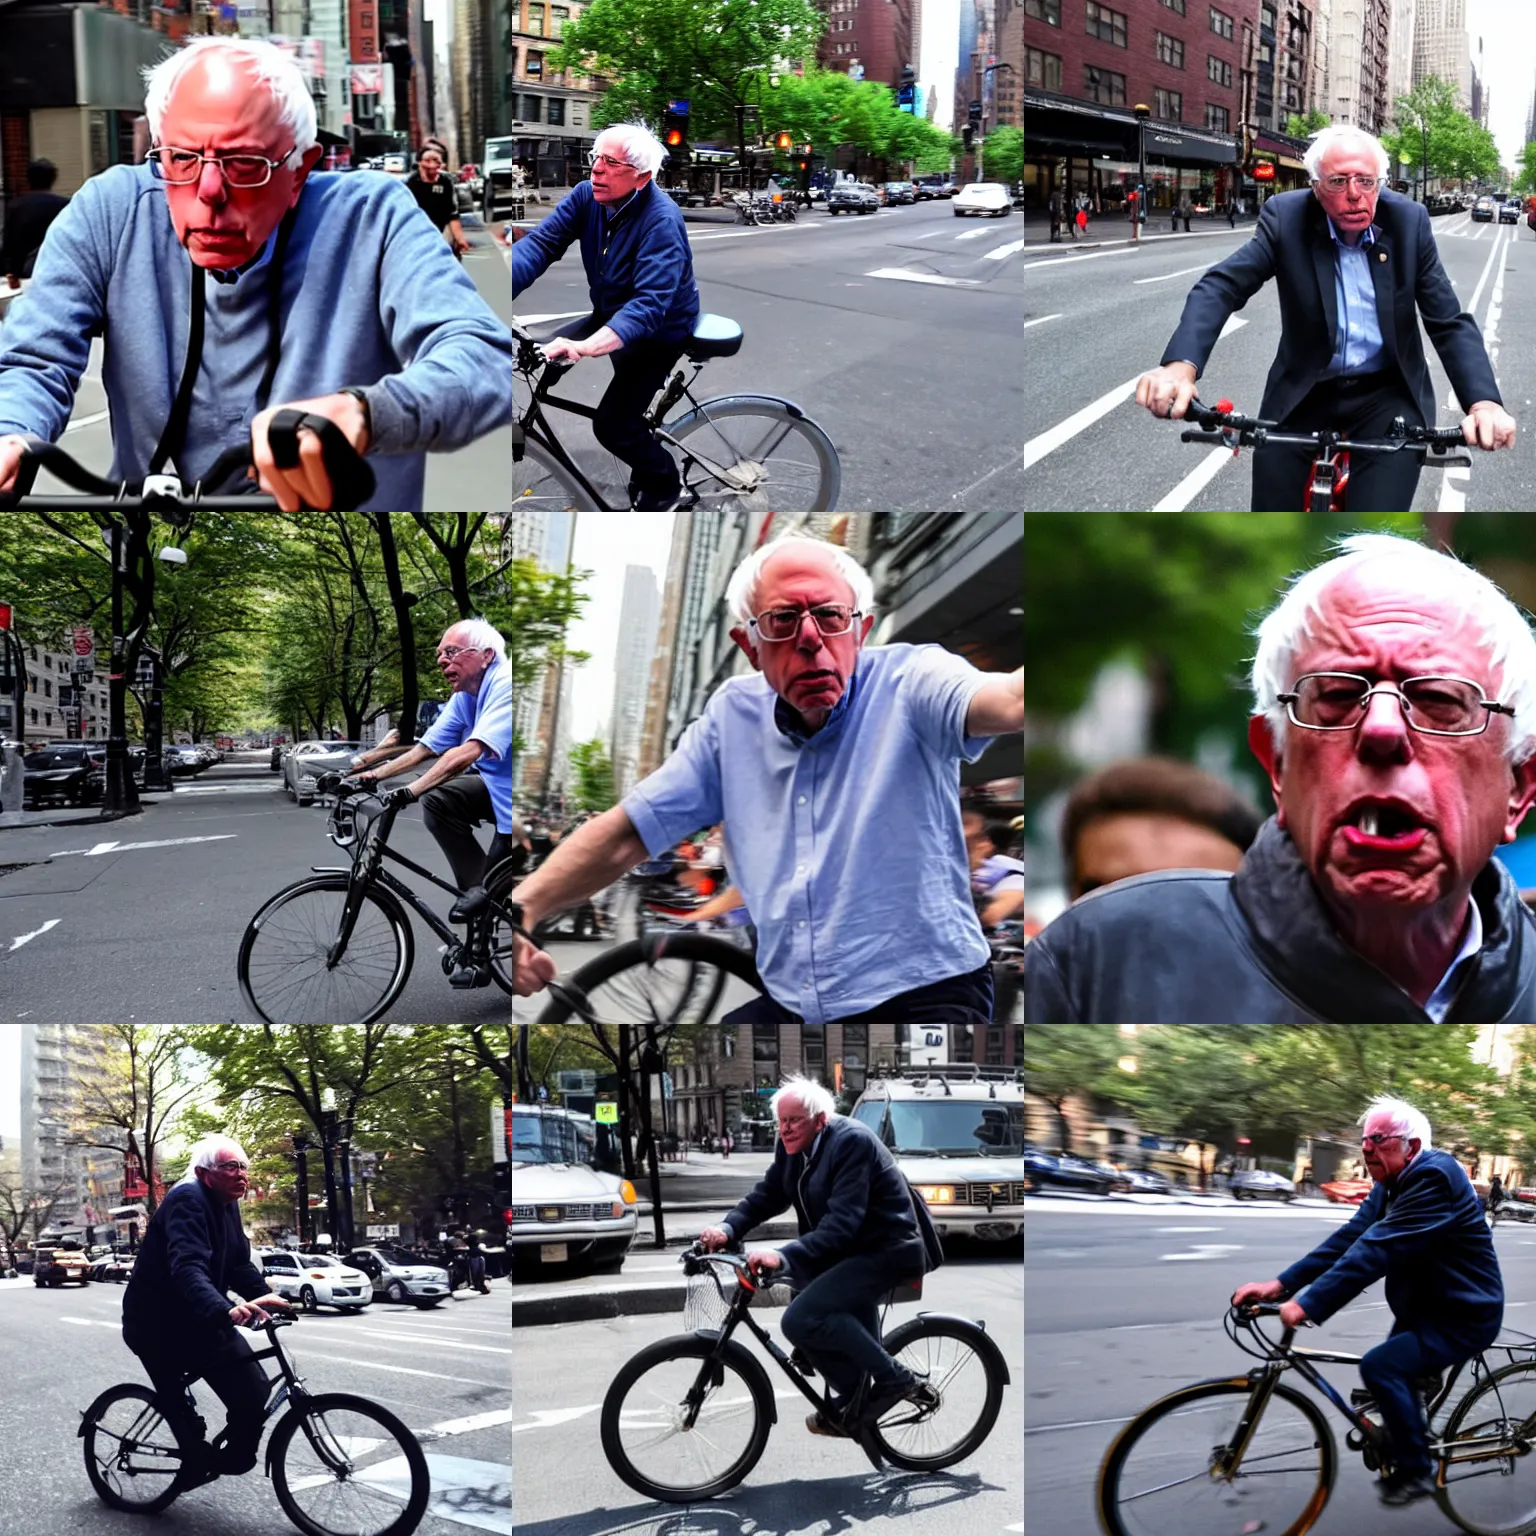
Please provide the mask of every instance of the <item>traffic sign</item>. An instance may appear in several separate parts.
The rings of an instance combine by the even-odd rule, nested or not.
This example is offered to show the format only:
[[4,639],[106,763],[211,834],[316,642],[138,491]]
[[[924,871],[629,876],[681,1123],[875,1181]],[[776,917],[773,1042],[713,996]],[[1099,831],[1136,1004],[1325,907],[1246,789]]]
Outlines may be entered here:
[[400,1234],[399,1224],[371,1224],[366,1227],[366,1235],[371,1238],[398,1238]]
[[73,635],[73,649],[76,657],[94,657],[94,641],[93,628],[86,626],[74,628]]
[[606,1124],[617,1124],[619,1119],[617,1102],[605,1101],[596,1104],[594,1118],[597,1123]]

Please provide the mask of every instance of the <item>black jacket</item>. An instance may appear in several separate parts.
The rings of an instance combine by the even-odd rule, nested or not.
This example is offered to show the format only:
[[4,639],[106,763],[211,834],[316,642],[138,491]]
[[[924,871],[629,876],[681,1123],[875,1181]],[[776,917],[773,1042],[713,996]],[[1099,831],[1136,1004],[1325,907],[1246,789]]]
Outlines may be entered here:
[[[1198,871],[1161,872],[1115,883],[1071,906],[1029,945],[1025,960],[1026,1017],[1030,1022],[1189,1023],[1428,1022],[1428,1015],[1392,979],[1345,944],[1338,934],[1288,834],[1272,818],[1265,823],[1235,875]],[[1503,866],[1491,860],[1472,885],[1484,928],[1484,946],[1467,965],[1446,1022],[1536,1022],[1536,919],[1521,902],[1514,881]]]
[[[1337,341],[1336,253],[1323,207],[1310,190],[1277,194],[1266,201],[1251,239],[1194,284],[1162,362],[1188,361],[1202,371],[1225,322],[1270,280],[1275,280],[1282,326],[1279,350],[1269,374],[1259,414],[1265,419],[1284,420],[1302,401],[1331,362]],[[1384,190],[1378,200],[1369,263],[1386,366],[1398,366],[1429,426],[1437,422],[1436,401],[1420,335],[1420,316],[1464,409],[1481,400],[1501,401],[1485,346],[1475,319],[1465,312],[1442,267],[1427,211],[1415,201]]]
[[252,1261],[249,1243],[241,1226],[237,1203],[220,1203],[202,1184],[177,1184],[168,1192],[149,1224],[124,1293],[124,1337],[150,1340],[184,1334],[190,1329],[234,1328],[228,1316],[231,1303],[225,1293],[230,1290],[249,1300],[269,1293],[270,1287]]
[[1305,1257],[1277,1276],[1313,1321],[1323,1322],[1376,1280],[1385,1277],[1386,1300],[1397,1322],[1408,1329],[1419,1325],[1451,1333],[1479,1331],[1490,1341],[1503,1320],[1504,1288],[1496,1253],[1479,1201],[1465,1168],[1446,1152],[1426,1148],[1389,1182],[1375,1183],[1353,1218]]
[[756,1226],[794,1205],[801,1235],[780,1250],[797,1283],[803,1285],[844,1258],[871,1253],[887,1254],[892,1284],[937,1268],[939,1245],[921,1198],[913,1192],[890,1152],[874,1132],[858,1121],[833,1115],[812,1148],[791,1157],[778,1141],[774,1161],[761,1183],[725,1218],[725,1224],[738,1240]]
[[4,223],[4,243],[0,250],[0,276],[31,277],[35,258],[49,226],[67,205],[68,199],[50,191],[30,191],[13,201],[6,209]]

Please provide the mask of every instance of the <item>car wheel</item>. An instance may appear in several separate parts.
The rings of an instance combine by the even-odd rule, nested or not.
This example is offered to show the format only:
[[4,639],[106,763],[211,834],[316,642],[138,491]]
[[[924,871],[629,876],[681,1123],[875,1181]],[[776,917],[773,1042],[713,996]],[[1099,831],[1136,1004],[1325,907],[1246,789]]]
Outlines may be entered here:
[[395,1303],[405,1303],[409,1298],[403,1283],[397,1280],[392,1280],[386,1285],[385,1292],[386,1299]]
[[300,1288],[299,1297],[300,1305],[305,1312],[316,1312],[318,1305],[316,1294],[312,1287],[307,1284]]
[[418,1310],[427,1310],[435,1308],[440,1305],[444,1298],[439,1297],[414,1300]]
[[298,796],[297,803],[302,807],[309,807],[313,802],[314,796]]

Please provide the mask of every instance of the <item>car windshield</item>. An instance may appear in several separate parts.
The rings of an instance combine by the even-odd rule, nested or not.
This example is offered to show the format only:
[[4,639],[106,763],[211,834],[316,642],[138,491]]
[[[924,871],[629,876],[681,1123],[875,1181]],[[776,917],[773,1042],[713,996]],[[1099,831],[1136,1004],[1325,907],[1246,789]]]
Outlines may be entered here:
[[1024,1135],[1023,1106],[990,1101],[932,1100],[890,1102],[887,1142],[897,1153],[927,1153],[948,1156],[1016,1156],[1022,1153]]
[[559,1116],[513,1114],[512,1161],[523,1164],[589,1164],[594,1161],[595,1133],[592,1123]]
[[301,1264],[307,1267],[343,1268],[341,1261],[331,1256],[324,1255],[302,1254],[297,1256]]
[[81,748],[45,748],[27,755],[24,760],[24,766],[33,768],[77,766],[84,754]]
[[431,1266],[431,1260],[423,1256],[409,1253],[403,1250],[391,1247],[379,1247],[375,1251],[379,1257],[389,1264],[397,1266]]

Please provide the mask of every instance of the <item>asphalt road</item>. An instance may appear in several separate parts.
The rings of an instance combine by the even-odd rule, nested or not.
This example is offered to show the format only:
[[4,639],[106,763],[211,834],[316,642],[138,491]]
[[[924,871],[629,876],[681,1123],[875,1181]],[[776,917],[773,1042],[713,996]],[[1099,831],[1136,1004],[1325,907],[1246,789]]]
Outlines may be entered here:
[[[473,1295],[425,1312],[376,1302],[356,1316],[321,1310],[281,1334],[283,1344],[312,1393],[347,1392],[371,1399],[403,1419],[422,1444],[432,1475],[432,1500],[415,1536],[467,1536],[474,1531],[511,1533],[508,1292],[498,1285],[489,1298]],[[123,1289],[112,1284],[39,1290],[26,1278],[0,1282],[0,1331],[6,1339],[6,1391],[0,1395],[0,1436],[6,1448],[0,1467],[0,1529],[18,1534],[67,1530],[77,1536],[109,1536],[150,1529],[143,1517],[113,1512],[100,1503],[86,1477],[77,1430],[81,1413],[101,1391],[120,1381],[148,1382],[139,1363],[120,1339]],[[260,1472],[224,1479],[183,1496],[149,1524],[173,1536],[263,1536],[293,1530]],[[206,1387],[194,1389],[211,1436],[223,1426],[223,1405]]]
[[[348,856],[327,840],[324,808],[294,806],[262,753],[257,761],[216,764],[172,794],[157,796],[141,815],[101,824],[5,831],[0,849],[0,1020],[177,1022],[251,1022],[238,988],[235,957],[247,923],[267,897],[305,876],[313,865],[344,866]],[[498,987],[453,992],[440,968],[439,939],[412,914],[416,955],[410,979],[389,1017],[403,1023],[506,1020],[511,1000]],[[452,875],[416,810],[399,817],[390,845],[445,879]],[[396,872],[441,915],[452,897],[405,871]],[[47,860],[9,869],[5,863],[21,859]]]
[[[1027,1312],[1026,1366],[1030,1385],[1025,1424],[1026,1519],[1029,1530],[1086,1536],[1099,1530],[1092,1501],[1099,1465],[1119,1429],[1140,1410],[1179,1385],[1245,1372],[1253,1362],[1225,1337],[1223,1323],[1230,1294],[1241,1282],[1269,1279],[1319,1243],[1353,1212],[1343,1207],[1107,1202],[1042,1198],[1027,1202],[1026,1288]],[[1455,1529],[1432,1502],[1380,1514],[1371,1472],[1343,1444],[1344,1423],[1330,1406],[1323,1407],[1338,1440],[1340,1468],[1332,1497],[1313,1536],[1348,1536],[1389,1529],[1397,1536],[1440,1536]],[[1386,1336],[1393,1321],[1380,1288],[1374,1286],[1301,1341],[1306,1347],[1360,1355]],[[1536,1312],[1526,1300],[1536,1286],[1536,1230],[1503,1224],[1494,1233],[1507,1294],[1506,1330],[1536,1331]],[[1322,1373],[1345,1397],[1360,1381],[1352,1367],[1330,1366]]]
[[[1136,378],[1157,363],[1178,322],[1188,292],[1205,268],[1226,258],[1250,236],[1253,224],[1232,231],[1223,223],[1187,234],[1155,232],[1136,249],[1107,225],[1104,241],[1077,248],[1031,248],[1026,259],[1025,507],[1030,510],[1246,510],[1251,489],[1251,455],[1179,441],[1180,425],[1155,420],[1132,400]],[[1524,226],[1472,224],[1468,213],[1433,220],[1440,257],[1463,305],[1480,323],[1505,403],[1522,429],[1514,450],[1473,454],[1472,469],[1425,470],[1411,511],[1530,510],[1536,507],[1536,420],[1530,411],[1536,392],[1536,238]],[[1229,320],[1200,381],[1201,400],[1231,399],[1245,414],[1258,415],[1265,379],[1279,347],[1279,309],[1272,283]],[[1439,406],[1438,427],[1455,426],[1463,415],[1427,334],[1423,342]]]
[[[647,1344],[683,1331],[677,1313],[520,1329],[515,1334],[513,1448],[518,1536],[740,1536],[826,1536],[849,1530],[905,1533],[909,1536],[995,1536],[1022,1531],[1023,1322],[1017,1249],[1008,1254],[955,1259],[927,1278],[922,1302],[892,1309],[892,1327],[921,1308],[984,1319],[1008,1362],[1012,1380],[992,1435],[975,1455],[944,1474],[874,1473],[857,1448],[839,1440],[811,1437],[803,1427],[807,1403],[770,1360],[762,1360],[774,1383],[779,1415],[763,1457],[745,1482],[724,1498],[683,1508],[643,1500],[617,1478],[605,1461],[598,1436],[602,1400],[619,1364]],[[624,1268],[625,1283],[641,1284],[677,1274],[675,1255],[634,1255]],[[770,1311],[768,1327],[782,1344],[777,1314]],[[743,1331],[749,1349],[763,1354]],[[1058,1530],[1047,1523],[1030,1529]]]
[[[793,400],[832,437],[842,462],[841,511],[1017,507],[1023,490],[1018,432],[1022,394],[1018,324],[1023,295],[1022,219],[1016,212],[1003,219],[956,218],[948,202],[930,201],[857,216],[802,210],[795,224],[752,227],[692,222],[687,228],[704,311],[730,316],[744,327],[745,343],[737,356],[710,361],[694,389],[698,399],[738,392],[773,394]],[[516,301],[522,322],[588,314],[587,286],[575,246]],[[594,404],[612,375],[602,359],[580,365],[561,383],[561,392]],[[556,418],[562,438],[587,470],[602,476],[606,468],[584,421]]]

